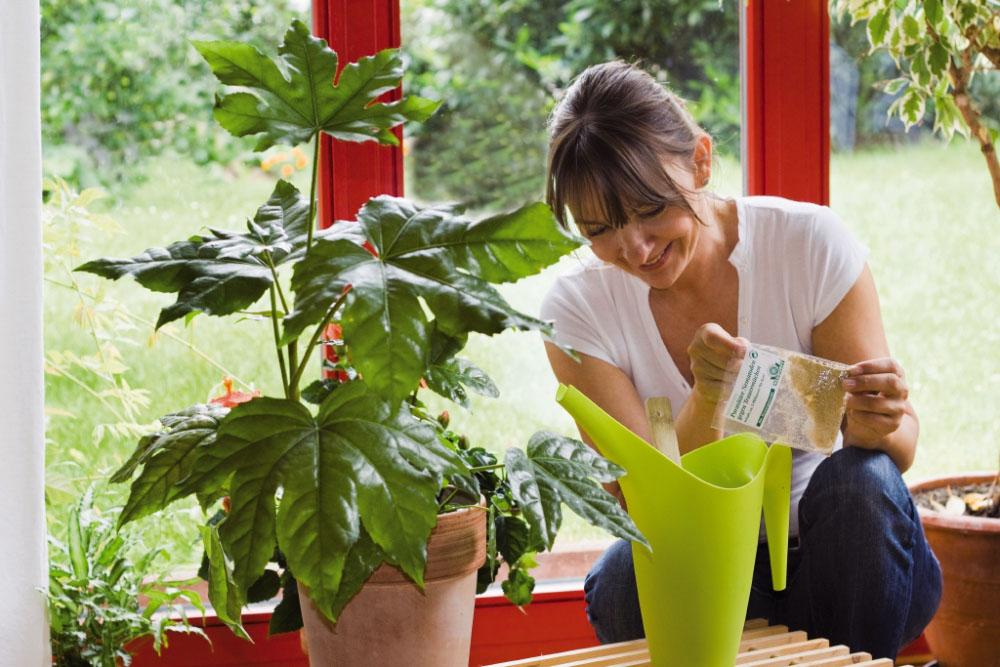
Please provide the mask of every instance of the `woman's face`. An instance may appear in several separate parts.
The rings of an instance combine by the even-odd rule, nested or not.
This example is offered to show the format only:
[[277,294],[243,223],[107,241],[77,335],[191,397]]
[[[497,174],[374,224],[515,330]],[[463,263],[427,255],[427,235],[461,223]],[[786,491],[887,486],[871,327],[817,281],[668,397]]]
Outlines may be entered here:
[[[636,276],[655,289],[668,289],[678,282],[694,255],[701,229],[699,221],[689,212],[679,207],[632,211],[626,226],[616,229],[601,218],[600,209],[595,202],[582,202],[575,206],[571,205],[570,210],[581,234],[591,242],[592,251],[600,259]],[[694,189],[693,174],[668,166],[669,171],[679,185]]]

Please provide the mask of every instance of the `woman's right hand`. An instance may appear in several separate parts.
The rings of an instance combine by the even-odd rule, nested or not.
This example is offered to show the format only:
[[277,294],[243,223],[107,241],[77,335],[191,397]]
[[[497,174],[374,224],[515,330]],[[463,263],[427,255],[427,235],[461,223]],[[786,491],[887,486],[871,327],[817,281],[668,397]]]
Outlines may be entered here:
[[691,393],[712,406],[718,402],[723,380],[727,366],[735,354],[742,359],[750,343],[744,338],[731,336],[723,327],[715,323],[706,323],[698,328],[687,350],[694,382]]

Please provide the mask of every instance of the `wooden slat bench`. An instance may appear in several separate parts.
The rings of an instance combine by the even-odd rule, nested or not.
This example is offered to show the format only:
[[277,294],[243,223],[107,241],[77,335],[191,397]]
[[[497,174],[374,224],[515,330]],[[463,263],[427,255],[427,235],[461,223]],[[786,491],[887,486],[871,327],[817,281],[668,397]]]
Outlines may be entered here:
[[[894,662],[886,658],[874,659],[867,652],[851,652],[845,645],[830,646],[830,642],[823,638],[808,638],[804,631],[790,631],[785,625],[769,626],[763,618],[746,621],[735,665],[741,667],[893,667]],[[650,663],[645,639],[631,641],[494,664],[487,667],[648,667]]]

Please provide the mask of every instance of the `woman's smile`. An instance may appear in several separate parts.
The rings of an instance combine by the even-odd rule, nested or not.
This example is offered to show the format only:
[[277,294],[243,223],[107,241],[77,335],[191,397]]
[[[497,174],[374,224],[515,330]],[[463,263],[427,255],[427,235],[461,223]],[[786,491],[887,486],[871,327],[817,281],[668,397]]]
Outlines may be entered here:
[[656,270],[663,266],[667,261],[674,243],[670,241],[659,256],[649,262],[638,265],[636,269],[642,272],[648,272]]

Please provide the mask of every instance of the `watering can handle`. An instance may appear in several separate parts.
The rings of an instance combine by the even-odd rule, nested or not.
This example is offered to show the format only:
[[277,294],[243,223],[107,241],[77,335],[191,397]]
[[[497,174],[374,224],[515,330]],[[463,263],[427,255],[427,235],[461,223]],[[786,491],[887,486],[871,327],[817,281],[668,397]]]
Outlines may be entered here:
[[765,475],[763,505],[764,518],[767,537],[772,576],[772,586],[777,592],[786,588],[791,472],[792,457],[790,448],[780,444],[774,444],[769,448],[765,463]]

